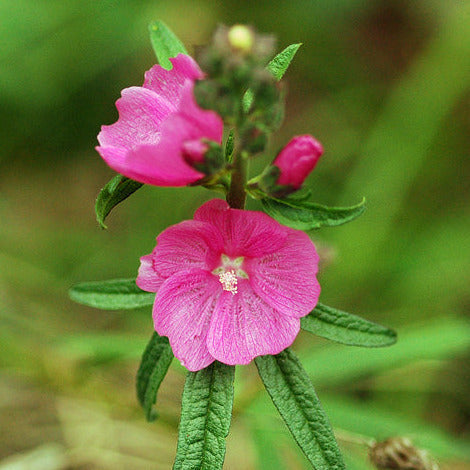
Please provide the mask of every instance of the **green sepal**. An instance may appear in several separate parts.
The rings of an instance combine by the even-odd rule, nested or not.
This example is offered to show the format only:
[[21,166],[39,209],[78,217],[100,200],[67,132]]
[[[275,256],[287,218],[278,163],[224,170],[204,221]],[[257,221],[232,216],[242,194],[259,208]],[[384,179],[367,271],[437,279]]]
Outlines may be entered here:
[[136,284],[134,279],[116,279],[114,280],[85,282],[77,284],[69,289],[69,296],[75,302],[99,309],[111,310],[132,309],[146,306],[153,305],[155,298],[155,293],[146,292],[140,289]]
[[267,197],[261,200],[265,212],[282,224],[295,229],[307,231],[319,228],[323,226],[336,226],[344,224],[353,220],[360,216],[365,211],[365,197],[359,204],[349,207],[330,207],[294,198],[277,199]]
[[95,212],[97,221],[103,229],[108,229],[104,222],[106,218],[114,207],[127,198],[136,191],[143,186],[143,184],[132,180],[122,175],[117,175],[107,183],[100,192],[95,203]]
[[196,372],[188,372],[182,399],[182,409],[176,457],[173,470],[194,469],[215,470],[222,469],[225,456],[226,445],[225,440],[228,434],[231,420],[234,390],[233,388],[235,367],[215,361],[206,368]]
[[163,380],[174,357],[168,338],[159,336],[156,332],[154,332],[143,354],[139,369],[137,373],[136,384],[137,397],[145,412],[148,421],[152,421],[157,418],[157,414],[154,408],[158,390]]
[[169,59],[175,57],[180,53],[188,55],[188,53],[182,42],[177,37],[162,21],[158,20],[153,22],[149,25],[150,39],[159,64],[164,68],[169,70],[173,67]]
[[322,408],[319,400],[315,393],[312,383],[295,354],[288,348],[275,356],[267,355],[255,358],[255,362],[264,385],[273,402],[297,443],[315,470],[335,470],[346,469],[328,419]]
[[397,339],[396,333],[392,330],[364,319],[358,316],[318,303],[314,310],[308,315],[301,319],[301,327],[306,331],[333,341],[352,346],[373,347],[382,347],[389,346],[395,343]]

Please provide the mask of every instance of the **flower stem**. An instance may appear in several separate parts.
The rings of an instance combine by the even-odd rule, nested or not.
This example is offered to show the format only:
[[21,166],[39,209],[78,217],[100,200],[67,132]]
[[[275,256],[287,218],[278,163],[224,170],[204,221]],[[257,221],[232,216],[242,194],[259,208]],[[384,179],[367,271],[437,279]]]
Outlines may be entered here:
[[245,157],[242,143],[235,146],[233,157],[233,169],[231,177],[231,181],[229,191],[226,199],[231,208],[238,209],[244,209],[246,198],[245,186],[246,180],[246,163],[247,159]]

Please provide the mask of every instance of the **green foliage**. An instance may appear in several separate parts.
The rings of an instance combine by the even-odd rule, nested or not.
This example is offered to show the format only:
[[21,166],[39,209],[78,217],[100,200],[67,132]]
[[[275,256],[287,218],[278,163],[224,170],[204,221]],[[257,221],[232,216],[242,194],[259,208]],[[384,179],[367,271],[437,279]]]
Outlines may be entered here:
[[85,282],[77,284],[69,290],[69,297],[76,302],[95,308],[110,310],[131,309],[152,305],[155,298],[155,294],[146,292],[140,289],[135,283],[135,279],[117,279],[113,280]]
[[95,208],[96,218],[98,222],[103,229],[107,228],[104,222],[106,218],[114,207],[126,199],[141,187],[144,185],[121,175],[117,175],[105,185],[105,187],[100,191],[95,204]]
[[161,21],[156,21],[149,24],[150,40],[159,64],[164,68],[169,70],[173,67],[168,59],[175,57],[179,54],[188,54],[188,53],[183,44],[169,28]]
[[305,330],[322,337],[347,345],[369,347],[381,347],[388,346],[396,342],[396,333],[392,330],[364,319],[357,316],[319,303],[311,313],[305,317],[301,318],[301,327]]
[[295,55],[302,44],[298,43],[299,44],[292,44],[288,46],[282,51],[278,54],[268,63],[267,68],[278,81],[281,80],[288,68]]
[[300,362],[291,350],[287,349],[276,356],[269,355],[257,357],[255,362],[266,389],[297,443],[316,470],[337,470],[345,468],[330,425],[318,399],[308,376],[302,367]]
[[145,412],[148,421],[153,421],[157,416],[154,407],[159,387],[164,378],[173,359],[173,353],[168,338],[159,336],[156,332],[154,332],[143,354],[136,380],[137,396]]
[[317,385],[332,386],[348,382],[364,376],[402,366],[417,361],[449,358],[459,354],[463,354],[470,346],[470,326],[469,322],[456,318],[447,318],[445,322],[437,320],[431,321],[408,328],[400,328],[399,340],[393,348],[371,350],[359,348],[348,349],[346,354],[344,346],[331,343],[320,350],[303,351],[300,355],[303,365]]
[[[288,46],[271,60],[266,67],[278,81],[281,80],[288,68],[296,53],[302,44],[301,43],[297,44],[292,44]],[[243,98],[243,109],[246,114],[249,111],[254,99],[254,95],[253,90],[249,89],[246,92]]]
[[226,365],[216,361],[206,368],[196,372],[189,372],[185,384],[182,401],[182,409],[176,458],[173,470],[194,469],[215,470],[222,469],[225,456],[225,439],[228,434],[231,420],[233,401],[233,387],[235,367]]
[[225,146],[225,158],[227,162],[231,162],[232,160],[234,148],[234,131],[232,128],[229,133]]
[[307,231],[319,228],[323,226],[336,226],[344,224],[353,220],[360,216],[365,211],[365,199],[355,206],[347,207],[329,207],[307,201],[292,198],[280,199],[269,198],[267,197],[261,200],[264,211],[279,222],[285,225],[295,229]]

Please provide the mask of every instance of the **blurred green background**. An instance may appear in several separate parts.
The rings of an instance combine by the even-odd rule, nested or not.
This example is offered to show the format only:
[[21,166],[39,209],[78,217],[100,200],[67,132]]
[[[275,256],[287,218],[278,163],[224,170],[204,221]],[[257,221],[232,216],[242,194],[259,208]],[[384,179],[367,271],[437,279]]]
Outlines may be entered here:
[[[71,303],[66,291],[74,282],[136,276],[140,256],[152,251],[155,236],[169,225],[191,217],[195,208],[214,195],[203,189],[143,188],[110,215],[107,232],[100,230],[94,219],[93,204],[98,191],[114,175],[94,150],[100,126],[116,121],[115,102],[122,88],[143,83],[143,74],[155,61],[147,33],[148,22],[162,18],[190,49],[208,42],[217,23],[249,23],[261,31],[277,33],[279,50],[296,41],[304,43],[286,76],[287,108],[285,124],[271,140],[270,155],[257,164],[261,168],[293,134],[312,133],[325,145],[326,153],[308,181],[315,201],[330,205],[356,203],[365,195],[369,203],[366,213],[352,224],[311,233],[322,255],[322,302],[395,328],[399,334],[399,344],[385,350],[363,350],[334,344],[302,332],[295,344],[333,424],[350,470],[371,470],[363,440],[405,435],[434,456],[444,469],[470,469],[470,328],[467,322],[470,310],[470,201],[470,113],[470,2],[463,0],[292,0],[284,2],[105,0],[3,0],[0,4],[0,385],[0,469],[168,469],[174,456],[184,370],[175,362],[161,389],[158,404],[160,420],[147,424],[135,398],[134,379],[139,357],[152,332],[151,311],[105,312]],[[226,457],[226,469],[307,469],[306,460],[300,455],[266,395],[252,365],[238,369],[235,411]]]

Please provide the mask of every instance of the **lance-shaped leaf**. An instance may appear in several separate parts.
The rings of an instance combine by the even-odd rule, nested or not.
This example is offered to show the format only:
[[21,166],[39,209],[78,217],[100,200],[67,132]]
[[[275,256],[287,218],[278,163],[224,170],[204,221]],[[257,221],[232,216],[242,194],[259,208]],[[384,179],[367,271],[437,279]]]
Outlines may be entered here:
[[215,470],[222,469],[225,456],[225,439],[228,435],[232,413],[233,399],[234,366],[229,366],[216,361],[206,368],[196,372],[189,372],[185,384],[182,401],[182,409],[176,458],[173,470],[192,469],[200,469]]
[[142,290],[137,286],[134,279],[117,279],[113,280],[86,282],[74,285],[69,291],[70,298],[76,302],[95,308],[110,310],[131,309],[153,305],[155,298],[155,293],[149,293]]
[[169,59],[175,57],[180,53],[188,55],[188,53],[183,44],[171,30],[161,21],[156,21],[149,24],[150,40],[159,64],[164,68],[168,70],[172,68],[172,65]]
[[316,229],[325,226],[337,226],[351,221],[360,216],[365,211],[365,199],[355,206],[347,207],[329,207],[306,201],[301,201],[291,198],[282,200],[267,197],[261,200],[265,212],[282,224],[295,229],[306,231]]
[[295,355],[289,348],[275,356],[268,355],[257,357],[255,362],[262,380],[272,400],[300,448],[316,470],[339,470],[345,467],[332,430],[329,422],[316,395],[311,381]]
[[105,185],[105,187],[100,191],[95,204],[95,211],[97,220],[101,227],[105,229],[107,228],[104,222],[106,218],[114,207],[127,198],[142,186],[144,185],[121,175],[117,175]]
[[395,343],[397,338],[396,333],[392,330],[364,319],[360,317],[319,303],[311,313],[301,319],[301,327],[305,330],[322,337],[347,345],[369,347],[382,347],[391,345]]
[[166,374],[174,356],[167,337],[161,337],[156,333],[154,333],[143,354],[140,366],[137,374],[136,383],[137,395],[140,403],[145,411],[147,420],[152,422],[157,416],[154,407],[156,400],[158,389]]
[[267,68],[278,81],[281,80],[288,68],[296,53],[302,44],[298,43],[296,44],[292,44],[288,46],[282,51],[278,54],[268,63]]
[[[296,53],[302,44],[298,43],[299,44],[292,44],[288,46],[271,60],[266,67],[270,71],[277,81],[281,80],[288,68]],[[253,102],[254,97],[253,92],[250,88],[245,94],[243,98],[243,108],[244,112],[248,112]]]

